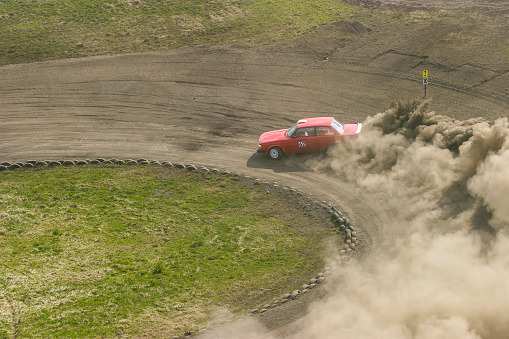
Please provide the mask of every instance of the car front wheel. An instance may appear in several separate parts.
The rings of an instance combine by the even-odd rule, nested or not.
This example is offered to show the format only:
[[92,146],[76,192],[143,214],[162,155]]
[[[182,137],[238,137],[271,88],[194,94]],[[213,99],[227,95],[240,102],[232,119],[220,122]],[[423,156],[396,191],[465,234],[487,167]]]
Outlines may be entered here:
[[269,155],[271,159],[278,160],[282,157],[283,153],[283,151],[278,147],[274,147],[269,150]]

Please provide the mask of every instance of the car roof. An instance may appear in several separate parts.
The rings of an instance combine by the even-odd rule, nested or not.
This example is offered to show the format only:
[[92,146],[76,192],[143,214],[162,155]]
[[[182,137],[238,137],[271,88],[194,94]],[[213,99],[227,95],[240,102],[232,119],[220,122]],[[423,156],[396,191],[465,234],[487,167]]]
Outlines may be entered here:
[[301,128],[306,127],[325,126],[329,126],[331,125],[334,118],[332,117],[313,117],[315,118],[310,118],[300,119],[298,122],[298,127]]

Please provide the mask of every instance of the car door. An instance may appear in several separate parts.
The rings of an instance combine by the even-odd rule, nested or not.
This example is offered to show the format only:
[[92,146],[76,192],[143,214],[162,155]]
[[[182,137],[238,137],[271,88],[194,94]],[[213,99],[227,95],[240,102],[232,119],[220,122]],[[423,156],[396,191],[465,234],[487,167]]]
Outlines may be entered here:
[[315,127],[304,127],[296,130],[293,135],[292,139],[290,143],[290,149],[289,153],[299,153],[316,152],[316,131]]
[[339,137],[339,133],[329,126],[319,126],[321,127],[316,127],[316,134],[317,134],[315,142],[316,146],[315,147],[318,152],[326,151],[329,147],[330,145],[335,143]]

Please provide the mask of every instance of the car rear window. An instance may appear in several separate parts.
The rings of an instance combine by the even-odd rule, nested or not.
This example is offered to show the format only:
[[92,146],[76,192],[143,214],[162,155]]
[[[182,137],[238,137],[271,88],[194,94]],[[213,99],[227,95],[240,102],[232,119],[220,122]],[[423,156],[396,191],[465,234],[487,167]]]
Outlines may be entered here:
[[330,127],[326,126],[319,126],[321,127],[317,127],[317,136],[322,136],[333,135],[335,134],[334,130]]

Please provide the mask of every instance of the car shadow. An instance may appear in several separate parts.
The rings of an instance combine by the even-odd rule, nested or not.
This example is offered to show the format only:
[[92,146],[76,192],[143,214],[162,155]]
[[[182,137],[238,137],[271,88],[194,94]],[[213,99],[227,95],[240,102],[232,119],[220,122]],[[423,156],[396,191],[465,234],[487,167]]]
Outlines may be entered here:
[[312,166],[313,162],[322,160],[326,156],[323,154],[297,154],[289,156],[285,156],[280,160],[273,160],[264,154],[255,153],[247,160],[246,167],[253,168],[272,169],[275,173],[298,172],[306,172],[313,171]]

